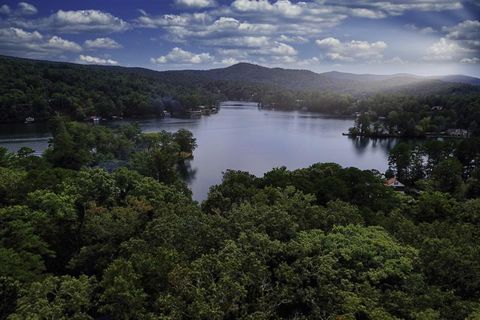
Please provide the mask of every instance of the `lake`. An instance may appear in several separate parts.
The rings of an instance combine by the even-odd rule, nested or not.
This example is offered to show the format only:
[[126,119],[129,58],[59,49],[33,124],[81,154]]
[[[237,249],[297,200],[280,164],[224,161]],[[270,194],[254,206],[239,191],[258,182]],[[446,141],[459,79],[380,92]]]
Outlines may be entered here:
[[[388,167],[387,162],[388,152],[396,143],[396,139],[387,139],[349,138],[341,134],[354,124],[352,119],[338,119],[307,112],[288,112],[258,109],[255,105],[245,103],[241,105],[223,105],[218,113],[198,119],[182,119],[170,118],[141,120],[137,121],[144,132],[153,132],[161,130],[174,131],[183,128],[192,131],[197,140],[198,146],[194,153],[194,159],[188,163],[188,182],[195,200],[202,200],[206,198],[210,186],[221,182],[222,172],[228,169],[244,170],[259,176],[274,167],[285,166],[290,169],[306,167],[318,162],[335,162],[347,167],[352,166],[364,169],[376,169],[383,172]],[[46,124],[12,124],[0,125],[0,144],[11,151],[17,151],[20,147],[28,146],[40,153],[48,146],[49,133]],[[108,126],[118,125],[122,122],[107,123]]]

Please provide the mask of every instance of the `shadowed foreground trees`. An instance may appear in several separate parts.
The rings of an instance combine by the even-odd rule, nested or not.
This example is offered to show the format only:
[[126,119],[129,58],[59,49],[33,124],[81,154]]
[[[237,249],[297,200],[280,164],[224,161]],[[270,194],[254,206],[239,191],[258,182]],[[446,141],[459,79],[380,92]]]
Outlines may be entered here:
[[[112,131],[66,124],[64,132],[75,135],[84,132],[90,136],[73,147],[86,149],[88,156],[79,169],[70,167],[63,157],[53,157],[56,137],[45,157],[37,157],[24,150],[17,154],[0,151],[0,319],[256,319],[477,319],[480,308],[480,233],[478,228],[480,204],[478,198],[460,199],[453,189],[427,190],[416,197],[396,192],[384,186],[379,172],[340,167],[331,163],[313,165],[307,168],[290,171],[285,168],[276,168],[260,177],[237,171],[226,171],[222,184],[212,187],[207,200],[200,205],[192,200],[189,191],[175,174],[167,179],[155,165],[155,151],[174,156],[188,144],[192,149],[196,144],[189,133],[143,135],[130,127]],[[444,162],[430,162],[433,181],[444,179]],[[97,166],[106,159],[123,160],[126,166],[107,171]],[[134,155],[141,154],[142,164]]]

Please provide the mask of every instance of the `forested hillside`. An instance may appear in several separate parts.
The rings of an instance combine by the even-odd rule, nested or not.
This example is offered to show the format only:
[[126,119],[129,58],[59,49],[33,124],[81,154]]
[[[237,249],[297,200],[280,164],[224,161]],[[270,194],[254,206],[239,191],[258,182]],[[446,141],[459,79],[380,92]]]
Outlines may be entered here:
[[0,319],[334,319],[435,319],[472,320],[480,318],[480,215],[480,177],[478,165],[480,152],[478,140],[439,142],[426,145],[399,145],[391,154],[389,175],[398,175],[407,185],[406,194],[385,186],[380,172],[341,167],[331,162],[292,171],[278,167],[258,178],[246,172],[227,171],[220,185],[212,187],[207,200],[200,205],[192,200],[189,190],[179,178],[178,170],[197,145],[190,132],[142,134],[134,125],[112,129],[56,119],[52,125],[53,141],[43,157],[34,156],[26,147],[15,153],[0,151]]
[[209,106],[223,100],[251,100],[261,102],[264,106],[285,109],[302,109],[340,115],[350,115],[358,110],[357,103],[381,91],[390,95],[423,96],[443,96],[470,93],[478,94],[480,87],[462,83],[458,83],[404,75],[384,76],[344,74],[334,72],[319,74],[302,70],[273,69],[247,64],[238,64],[227,68],[204,71],[187,70],[158,72],[147,69],[82,65],[67,63],[40,61],[7,57],[0,57],[0,74],[7,76],[0,77],[0,122],[23,122],[28,117],[33,117],[37,121],[46,121],[57,115],[67,116],[75,120],[83,120],[91,116],[99,116],[103,118],[162,116],[164,110],[177,113],[203,105]]

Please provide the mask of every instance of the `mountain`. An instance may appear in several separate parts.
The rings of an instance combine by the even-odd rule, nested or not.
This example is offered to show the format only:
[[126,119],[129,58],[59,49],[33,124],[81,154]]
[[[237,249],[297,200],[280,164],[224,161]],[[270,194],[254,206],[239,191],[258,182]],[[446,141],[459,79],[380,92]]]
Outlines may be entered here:
[[480,85],[480,79],[478,78],[462,75],[448,75],[446,76],[436,77],[436,79],[446,82],[455,83],[462,83],[474,85]]
[[366,94],[384,91],[390,92],[395,91],[414,94],[419,92],[430,93],[454,88],[460,85],[480,85],[480,79],[463,75],[450,75],[439,77],[425,77],[409,74],[403,74],[383,75],[346,73],[334,71],[322,73],[317,73],[307,70],[301,70],[278,68],[271,68],[249,63],[239,63],[228,67],[206,70],[190,70],[156,71],[144,68],[132,67],[88,65],[82,65],[71,63],[55,62],[0,56],[0,60],[6,60],[56,66],[66,66],[80,70],[108,70],[117,74],[134,74],[177,86],[187,85],[191,86],[204,84],[211,81],[241,82],[247,84],[260,84],[272,87],[297,91],[306,91],[329,92],[357,94]]
[[461,75],[454,75],[439,77],[425,77],[409,74],[378,75],[370,74],[360,74],[346,73],[334,71],[322,73],[317,73],[307,70],[300,70],[277,68],[270,68],[247,63],[239,63],[229,67],[202,71],[195,71],[191,70],[192,73],[198,73],[207,78],[215,80],[251,82],[259,83],[281,87],[293,90],[304,90],[327,91],[350,93],[363,93],[374,92],[384,90],[407,90],[421,87],[421,88],[430,90],[435,89],[443,89],[449,87],[452,83],[480,85],[480,79]]
[[433,78],[404,74],[386,75],[356,74],[336,72],[317,73],[306,70],[295,70],[279,68],[269,68],[253,64],[241,63],[224,68],[200,70],[155,71],[150,69],[113,66],[87,65],[61,62],[53,62],[0,56],[0,88],[0,122],[22,122],[30,116],[39,121],[49,120],[55,114],[66,115],[74,119],[84,119],[96,114],[108,118],[116,116],[135,117],[163,115],[165,109],[175,114],[185,114],[188,109],[203,105],[212,105],[219,101],[232,100],[253,100],[284,109],[294,109],[302,106],[325,113],[348,114],[353,101],[358,101],[377,93],[397,93],[421,96],[438,95],[449,96],[480,92],[479,79],[458,75]]

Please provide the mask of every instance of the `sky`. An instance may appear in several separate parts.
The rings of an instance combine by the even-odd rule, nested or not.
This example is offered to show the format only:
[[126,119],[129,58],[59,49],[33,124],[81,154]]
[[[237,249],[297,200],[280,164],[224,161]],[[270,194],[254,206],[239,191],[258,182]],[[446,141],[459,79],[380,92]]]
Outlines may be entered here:
[[337,71],[357,73],[391,74],[396,73],[411,73],[421,75],[463,74],[480,77],[480,0],[233,0],[56,0],[0,1],[0,54],[20,57],[80,63],[143,67],[156,70],[221,68],[240,62],[249,62],[271,67],[311,70],[317,72]]

